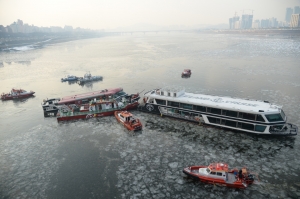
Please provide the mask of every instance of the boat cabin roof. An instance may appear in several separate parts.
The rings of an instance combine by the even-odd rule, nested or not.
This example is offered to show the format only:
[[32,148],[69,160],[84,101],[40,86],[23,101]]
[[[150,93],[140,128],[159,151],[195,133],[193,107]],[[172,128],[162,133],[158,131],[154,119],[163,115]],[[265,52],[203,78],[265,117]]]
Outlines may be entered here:
[[223,171],[227,172],[228,170],[228,164],[224,163],[211,163],[208,167],[210,170],[215,171]]
[[188,72],[192,71],[189,69],[184,69],[184,71]]
[[134,116],[130,113],[131,112],[123,111],[119,114],[121,115],[125,118]]
[[224,109],[238,111],[259,112],[275,113],[279,113],[282,107],[274,104],[272,104],[267,101],[254,100],[250,99],[245,99],[229,97],[223,97],[210,95],[190,93],[186,93],[184,88],[178,87],[174,89],[169,87],[164,88],[153,90],[145,94],[145,96],[157,99],[166,100],[176,102],[196,105],[201,106],[206,106],[214,108]]
[[80,94],[69,96],[64,97],[57,103],[62,104],[73,102],[80,100],[87,99],[96,98],[96,97],[112,95],[118,92],[123,91],[123,88],[113,88],[111,89],[107,89],[96,91]]

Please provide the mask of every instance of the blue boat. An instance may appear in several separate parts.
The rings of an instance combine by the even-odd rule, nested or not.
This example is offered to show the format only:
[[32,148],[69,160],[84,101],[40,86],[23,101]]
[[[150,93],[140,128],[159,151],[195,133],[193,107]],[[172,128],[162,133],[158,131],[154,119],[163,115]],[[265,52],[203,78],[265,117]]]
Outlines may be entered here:
[[73,75],[67,75],[66,77],[62,78],[61,79],[62,82],[69,81],[77,81],[78,79],[79,78]]

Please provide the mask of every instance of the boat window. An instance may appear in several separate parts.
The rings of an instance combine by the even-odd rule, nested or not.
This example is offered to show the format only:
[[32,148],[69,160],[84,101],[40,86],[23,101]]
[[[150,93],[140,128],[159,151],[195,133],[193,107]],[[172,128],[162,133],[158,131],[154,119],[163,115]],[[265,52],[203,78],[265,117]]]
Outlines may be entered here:
[[243,118],[243,113],[241,112],[239,112],[238,115],[239,118]]
[[255,131],[262,132],[264,132],[266,128],[266,126],[259,125],[255,125]]
[[270,115],[265,115],[268,121],[270,122],[274,122],[283,121],[283,119],[281,115],[282,114],[268,114]]
[[186,109],[191,109],[194,107],[190,104],[180,103],[180,107]]
[[254,130],[254,125],[252,124],[245,123],[241,123],[241,128],[243,129],[250,130]]
[[155,99],[157,104],[164,105],[166,105],[166,101],[165,100]]
[[218,176],[222,176],[222,173],[218,172],[217,173]]
[[263,119],[262,115],[257,115],[256,120],[256,121],[260,121],[265,122],[264,117]]
[[213,172],[209,173],[212,175],[216,175],[216,172],[211,171]]
[[255,114],[243,113],[243,119],[251,120],[255,120]]
[[220,124],[220,119],[211,117],[207,117],[210,123]]
[[179,111],[182,113],[180,114],[184,116],[185,114],[186,116],[190,115],[190,113],[185,111]]
[[160,95],[164,95],[164,91],[163,93],[162,90]]
[[284,120],[286,117],[286,116],[283,110],[281,110],[281,115]]
[[179,103],[177,102],[168,101],[168,106],[177,107],[179,107]]
[[275,131],[282,131],[284,126],[285,125],[278,125],[274,126],[271,126],[270,128],[270,132]]
[[171,92],[168,92],[168,96],[171,96],[170,93]]
[[206,169],[207,173],[210,173],[210,169],[208,168]]
[[151,97],[148,101],[148,103],[154,103],[153,97],[152,99]]
[[193,110],[201,111],[202,112],[206,112],[206,107],[193,105]]
[[222,115],[224,115],[232,117],[237,117],[238,113],[239,112],[227,110],[222,110]]
[[221,109],[213,108],[207,107],[207,112],[209,112],[215,114],[221,114]]
[[225,124],[226,126],[235,127],[237,126],[237,122],[228,120],[225,120]]

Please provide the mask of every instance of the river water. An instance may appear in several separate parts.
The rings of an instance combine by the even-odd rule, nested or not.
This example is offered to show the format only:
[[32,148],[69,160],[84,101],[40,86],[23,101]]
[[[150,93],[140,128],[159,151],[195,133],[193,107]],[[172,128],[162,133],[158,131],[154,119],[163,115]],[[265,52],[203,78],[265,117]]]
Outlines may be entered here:
[[[44,118],[41,106],[43,99],[64,96],[109,88],[120,87],[130,94],[170,85],[184,86],[187,92],[265,100],[282,105],[289,122],[300,126],[300,77],[300,39],[283,37],[260,37],[254,36],[182,33],[156,33],[124,35],[74,41],[49,45],[39,49],[22,47],[17,51],[0,53],[1,92],[9,92],[13,87],[36,91],[35,97],[22,100],[0,102],[0,198],[300,198],[300,162],[299,158],[300,148],[299,135],[292,137],[279,137],[261,136],[221,129],[201,126],[195,124],[135,111],[132,113],[142,120],[144,127],[143,132],[131,133],[126,130],[112,117],[101,118],[62,123],[57,123],[56,118]],[[258,175],[255,183],[244,190],[239,190],[206,184],[189,179],[182,173],[182,169],[190,165],[205,165],[220,161],[228,163],[231,168],[246,166]],[[104,77],[102,81],[84,85],[62,83],[59,79],[68,74],[82,76],[87,72]],[[192,70],[191,78],[181,78],[181,73],[186,67]]]

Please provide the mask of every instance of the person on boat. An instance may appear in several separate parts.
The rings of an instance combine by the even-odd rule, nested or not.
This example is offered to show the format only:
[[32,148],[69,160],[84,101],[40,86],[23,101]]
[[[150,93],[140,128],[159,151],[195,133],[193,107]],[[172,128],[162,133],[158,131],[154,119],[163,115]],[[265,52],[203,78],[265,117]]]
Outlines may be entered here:
[[242,170],[240,168],[239,173],[238,175],[240,179],[244,179],[243,178]]

